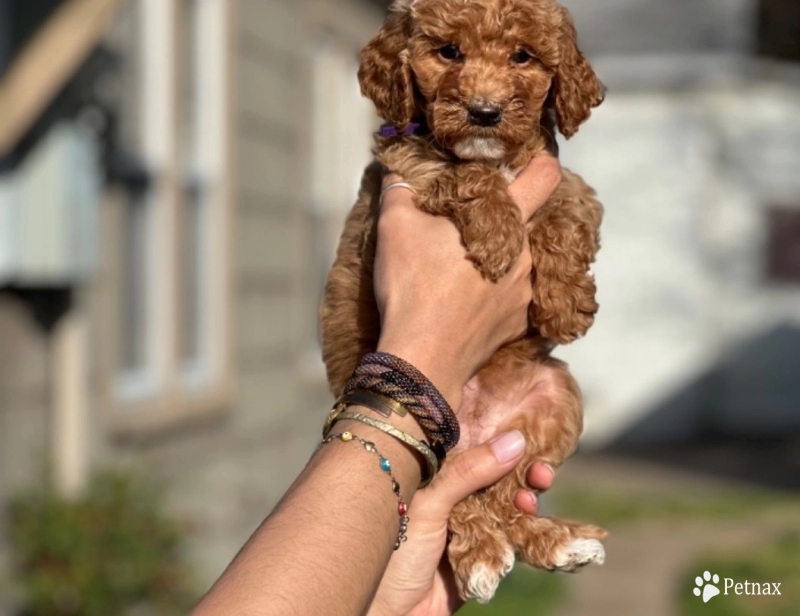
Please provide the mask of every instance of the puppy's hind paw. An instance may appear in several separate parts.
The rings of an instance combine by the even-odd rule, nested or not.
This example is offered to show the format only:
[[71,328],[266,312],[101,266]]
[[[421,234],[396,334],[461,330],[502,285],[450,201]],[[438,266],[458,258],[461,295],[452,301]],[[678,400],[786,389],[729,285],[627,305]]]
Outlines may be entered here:
[[479,562],[474,565],[466,582],[465,587],[467,598],[475,599],[479,603],[488,603],[494,596],[501,581],[511,570],[515,562],[515,557],[513,551],[509,549],[506,553],[502,564],[500,568],[491,566],[485,563]]
[[574,572],[583,567],[589,564],[603,564],[605,560],[605,551],[603,545],[596,539],[575,539],[559,548],[554,557],[554,570],[565,572]]

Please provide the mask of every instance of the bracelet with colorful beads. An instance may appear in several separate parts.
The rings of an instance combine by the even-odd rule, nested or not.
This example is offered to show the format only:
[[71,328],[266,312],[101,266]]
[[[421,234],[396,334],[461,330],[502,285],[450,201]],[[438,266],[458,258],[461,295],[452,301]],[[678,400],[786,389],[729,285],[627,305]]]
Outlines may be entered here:
[[398,500],[398,512],[400,516],[400,524],[398,538],[394,546],[394,550],[398,550],[403,542],[407,541],[407,534],[409,519],[407,515],[407,505],[402,499],[400,486],[393,474],[390,461],[378,452],[377,448],[374,443],[361,438],[348,431],[340,433],[328,435],[321,443],[320,447],[333,441],[338,440],[344,442],[357,442],[361,444],[365,450],[378,456],[381,470],[388,474],[392,482],[392,490]]

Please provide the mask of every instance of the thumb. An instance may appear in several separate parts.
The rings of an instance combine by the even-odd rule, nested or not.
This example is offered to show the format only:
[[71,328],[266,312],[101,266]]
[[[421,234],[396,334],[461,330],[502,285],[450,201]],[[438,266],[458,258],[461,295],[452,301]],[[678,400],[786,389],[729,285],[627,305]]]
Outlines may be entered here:
[[432,487],[438,494],[439,500],[448,512],[457,504],[475,492],[494,484],[515,468],[524,455],[525,449],[525,440],[522,433],[516,430],[498,436],[488,442],[460,454],[444,465]]

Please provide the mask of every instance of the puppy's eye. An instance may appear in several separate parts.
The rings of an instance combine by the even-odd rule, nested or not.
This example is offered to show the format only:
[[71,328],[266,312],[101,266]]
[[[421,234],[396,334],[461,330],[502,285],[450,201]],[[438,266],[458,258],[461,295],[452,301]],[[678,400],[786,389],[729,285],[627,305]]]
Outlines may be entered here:
[[522,65],[526,64],[532,60],[533,56],[525,50],[521,49],[516,52],[511,56],[511,60],[513,63]]
[[463,59],[463,54],[458,46],[454,44],[449,44],[442,47],[438,50],[439,54],[443,59],[451,61],[455,61]]

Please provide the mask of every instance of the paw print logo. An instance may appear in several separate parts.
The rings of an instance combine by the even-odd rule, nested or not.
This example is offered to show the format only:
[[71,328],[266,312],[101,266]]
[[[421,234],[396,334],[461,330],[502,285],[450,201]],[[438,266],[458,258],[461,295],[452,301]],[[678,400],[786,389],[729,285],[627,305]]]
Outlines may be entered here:
[[698,597],[702,596],[703,602],[706,603],[714,597],[720,594],[720,590],[716,585],[719,583],[720,579],[716,573],[712,575],[709,571],[705,571],[702,577],[697,576],[695,580],[696,587],[693,590],[693,594]]

